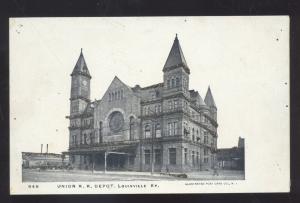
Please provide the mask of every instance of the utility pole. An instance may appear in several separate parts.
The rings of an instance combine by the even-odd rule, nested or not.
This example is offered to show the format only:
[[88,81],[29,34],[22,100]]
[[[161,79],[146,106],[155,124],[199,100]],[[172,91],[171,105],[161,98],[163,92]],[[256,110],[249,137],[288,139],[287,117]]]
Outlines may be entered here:
[[106,173],[107,163],[107,152],[105,150],[104,156],[104,160],[105,162],[104,167],[104,173]]

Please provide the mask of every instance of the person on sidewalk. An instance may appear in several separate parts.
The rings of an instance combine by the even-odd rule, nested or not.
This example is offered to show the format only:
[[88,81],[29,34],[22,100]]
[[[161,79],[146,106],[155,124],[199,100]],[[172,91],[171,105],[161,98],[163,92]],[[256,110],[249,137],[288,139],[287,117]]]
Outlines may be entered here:
[[219,176],[218,169],[216,165],[214,165],[213,170],[213,176],[216,176],[214,175]]

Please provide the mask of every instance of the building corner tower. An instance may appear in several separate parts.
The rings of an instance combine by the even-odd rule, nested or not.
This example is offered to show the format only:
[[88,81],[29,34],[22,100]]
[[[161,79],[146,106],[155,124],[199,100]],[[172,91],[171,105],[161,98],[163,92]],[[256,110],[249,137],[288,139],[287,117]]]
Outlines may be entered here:
[[81,52],[76,64],[71,74],[71,82],[70,105],[70,117],[69,115],[70,123],[69,130],[70,134],[69,141],[69,148],[71,148],[79,144],[80,144],[81,134],[81,115],[84,111],[90,102],[90,84],[91,76],[88,69],[81,48]]

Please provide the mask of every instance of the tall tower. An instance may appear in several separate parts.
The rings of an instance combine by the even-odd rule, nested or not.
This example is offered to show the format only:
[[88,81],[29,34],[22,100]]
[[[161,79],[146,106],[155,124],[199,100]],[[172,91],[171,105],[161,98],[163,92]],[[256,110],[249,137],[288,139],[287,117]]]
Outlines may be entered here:
[[81,143],[81,119],[80,115],[82,114],[90,100],[90,81],[91,77],[89,72],[81,48],[81,53],[73,70],[71,76],[72,77],[71,82],[70,108],[70,113],[69,120],[70,118],[69,135],[69,148],[74,147]]
[[190,71],[188,67],[184,56],[178,39],[177,35],[177,33],[169,54],[163,69],[164,75],[164,89],[166,94],[178,93],[180,91],[186,94],[188,94],[189,86],[189,77]]
[[207,106],[209,106],[212,116],[215,121],[217,121],[217,108],[213,97],[211,91],[210,87],[209,85],[204,101],[205,102]]
[[90,81],[91,77],[88,69],[81,48],[81,52],[76,64],[72,72],[71,77],[72,77],[71,84],[71,92],[70,103],[71,101],[70,110],[70,114],[71,116],[75,115],[80,114],[83,112],[87,105],[90,101]]

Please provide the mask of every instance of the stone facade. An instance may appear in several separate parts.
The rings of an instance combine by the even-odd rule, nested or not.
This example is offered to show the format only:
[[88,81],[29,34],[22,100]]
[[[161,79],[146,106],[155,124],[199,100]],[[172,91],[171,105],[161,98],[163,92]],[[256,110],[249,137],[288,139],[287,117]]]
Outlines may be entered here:
[[90,83],[91,77],[87,68],[82,52],[71,75],[72,77],[70,105],[69,147],[70,161],[77,168],[99,170],[115,170],[156,171],[183,172],[197,170],[210,170],[216,162],[217,136],[217,108],[209,87],[204,101],[197,91],[189,89],[189,82],[190,70],[186,62],[178,40],[177,35],[163,69],[163,82],[146,87],[135,86],[130,88],[116,76],[100,100],[90,101]]

